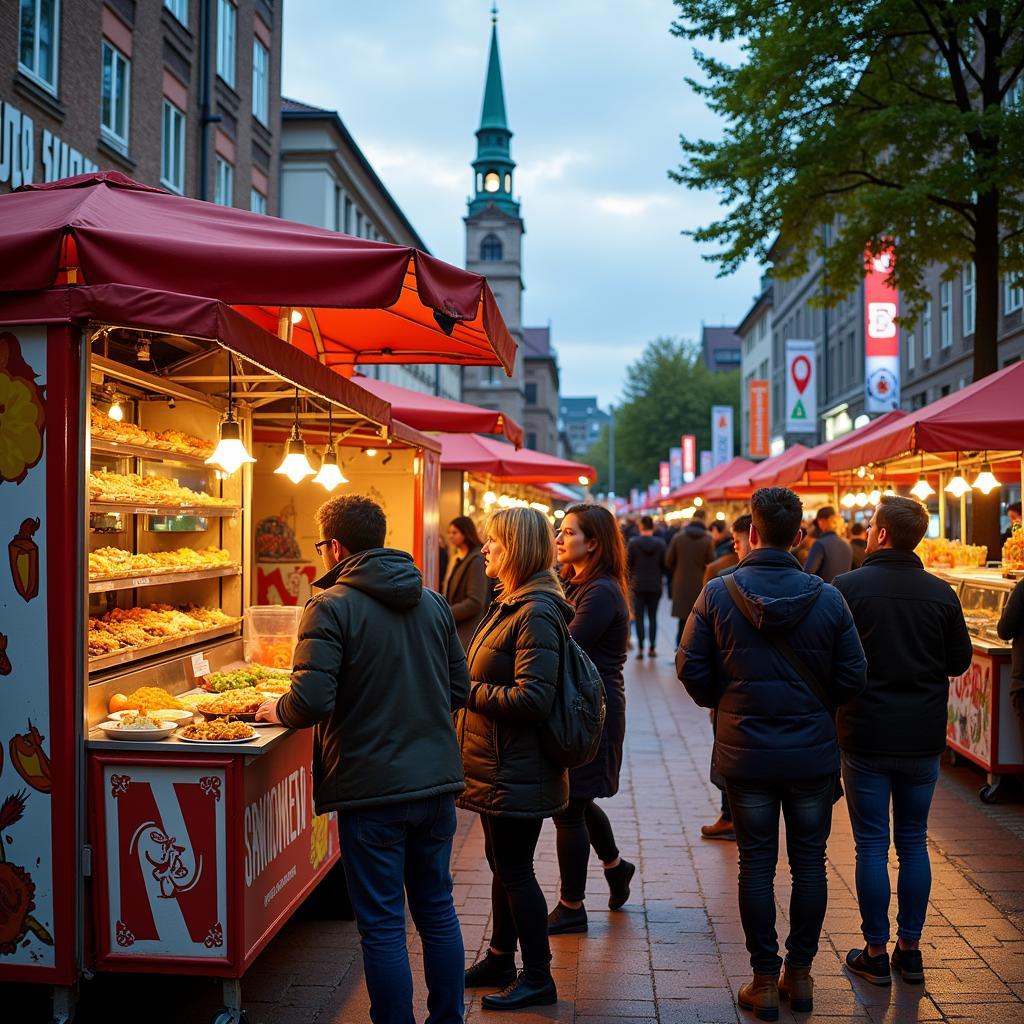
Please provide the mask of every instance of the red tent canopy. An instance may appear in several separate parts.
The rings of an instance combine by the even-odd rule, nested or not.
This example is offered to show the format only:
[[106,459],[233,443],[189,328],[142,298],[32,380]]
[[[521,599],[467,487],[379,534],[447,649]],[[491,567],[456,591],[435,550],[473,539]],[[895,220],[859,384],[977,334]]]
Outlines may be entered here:
[[356,376],[353,382],[389,404],[396,419],[419,430],[458,433],[472,432],[494,434],[502,434],[518,447],[522,444],[523,430],[514,420],[503,413],[419,392],[378,379]]
[[742,457],[737,456],[728,462],[720,465],[697,477],[692,481],[681,486],[659,501],[659,505],[677,504],[693,497],[702,496],[714,485],[738,470],[751,470],[756,464]]
[[801,460],[805,453],[812,451],[807,446],[797,443],[776,456],[771,457],[758,464],[750,474],[750,485],[755,488],[773,485],[778,474],[786,470],[788,466]]
[[475,434],[444,434],[440,438],[442,444],[441,469],[461,470],[490,475],[511,483],[580,483],[583,477],[589,485],[595,480],[597,475],[593,467],[527,449],[516,450],[512,445]]
[[723,474],[703,491],[702,495],[706,501],[723,501],[733,499],[749,497],[752,492],[751,475],[757,464],[744,459],[734,459],[729,472]]
[[331,367],[349,368],[360,363],[444,362],[513,367],[516,347],[484,277],[451,266],[416,249],[355,238],[327,230],[181,197],[138,183],[117,172],[99,172],[28,187],[0,197],[0,291],[38,291],[58,284],[58,271],[77,267],[81,279],[69,283],[129,285],[151,290],[212,298],[234,306],[269,332],[287,336],[293,308],[303,316],[291,331],[292,343]]
[[1019,451],[1024,450],[1024,416],[1020,413],[1024,394],[1024,363],[1018,362],[937,401],[905,415],[867,436],[852,435],[831,450],[828,456],[828,468],[833,472],[854,469],[863,465],[882,462],[910,452]]

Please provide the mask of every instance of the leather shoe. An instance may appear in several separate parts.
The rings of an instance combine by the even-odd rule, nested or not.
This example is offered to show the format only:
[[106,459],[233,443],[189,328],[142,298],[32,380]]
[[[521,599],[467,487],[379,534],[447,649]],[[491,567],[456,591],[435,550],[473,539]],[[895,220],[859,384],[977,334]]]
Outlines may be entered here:
[[520,972],[517,979],[500,992],[482,996],[481,1007],[490,1010],[517,1010],[536,1005],[550,1005],[556,1003],[558,998],[555,982],[549,973],[543,976],[531,977],[525,970]]
[[754,974],[752,981],[741,986],[738,992],[738,1002],[741,1008],[753,1012],[759,1020],[770,1022],[779,1021],[779,1002],[780,996],[777,975],[762,975]]
[[466,988],[487,987],[504,987],[515,981],[516,977],[515,957],[509,954],[498,956],[489,951],[484,956],[465,971],[465,979],[464,984]]
[[735,841],[735,834],[733,822],[724,818],[720,817],[716,822],[710,825],[701,826],[701,835],[703,839]]
[[548,934],[568,934],[585,933],[588,929],[587,913],[585,907],[571,908],[559,902],[554,909],[548,914]]
[[781,999],[789,999],[791,1008],[795,1012],[811,1012],[813,1008],[813,979],[810,973],[810,967],[799,967],[792,965],[787,961],[784,966],[783,972],[778,984]]

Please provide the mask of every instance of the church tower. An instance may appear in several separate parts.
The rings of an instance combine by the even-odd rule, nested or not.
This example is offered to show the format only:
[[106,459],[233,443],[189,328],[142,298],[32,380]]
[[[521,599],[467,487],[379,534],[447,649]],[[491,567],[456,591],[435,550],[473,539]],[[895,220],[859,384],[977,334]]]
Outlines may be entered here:
[[[498,46],[496,9],[492,9],[492,33],[480,125],[476,133],[477,153],[473,163],[473,193],[468,202],[468,213],[464,220],[466,227],[466,268],[486,277],[509,329],[521,346],[522,340],[522,238],[525,232],[519,204],[513,197],[515,164],[510,151],[511,132],[508,126]],[[517,357],[514,375],[509,379],[499,367],[468,367],[464,369],[463,401],[504,411],[522,425],[525,408],[522,352]]]

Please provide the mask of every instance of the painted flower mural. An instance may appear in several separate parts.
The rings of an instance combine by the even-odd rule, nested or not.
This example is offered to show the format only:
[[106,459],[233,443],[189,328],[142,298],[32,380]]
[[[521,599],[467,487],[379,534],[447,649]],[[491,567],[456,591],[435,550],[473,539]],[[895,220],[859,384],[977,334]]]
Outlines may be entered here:
[[42,457],[45,415],[42,388],[36,384],[36,375],[24,359],[17,338],[11,332],[1,332],[0,337],[0,483],[9,482],[19,484]]
[[8,862],[5,854],[3,833],[23,817],[27,795],[24,791],[8,796],[0,807],[0,955],[9,955],[15,952],[21,942],[30,932],[40,941],[48,945],[53,945],[53,939],[50,933],[31,913],[35,908],[35,885],[30,874],[23,867]]

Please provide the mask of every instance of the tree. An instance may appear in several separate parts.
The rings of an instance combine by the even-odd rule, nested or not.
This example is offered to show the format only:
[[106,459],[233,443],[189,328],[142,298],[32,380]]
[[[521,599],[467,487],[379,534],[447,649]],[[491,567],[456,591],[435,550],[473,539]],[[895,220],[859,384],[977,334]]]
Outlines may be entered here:
[[742,42],[743,60],[735,66],[698,52],[697,59],[707,81],[689,83],[726,122],[721,140],[681,140],[685,161],[671,177],[683,186],[720,192],[727,210],[721,218],[692,232],[695,238],[721,247],[711,256],[727,274],[752,255],[764,260],[776,236],[785,259],[775,272],[786,279],[804,274],[813,256],[823,260],[822,304],[835,305],[853,291],[863,275],[865,246],[877,255],[895,240],[896,260],[891,276],[905,307],[904,323],[912,323],[926,298],[922,279],[929,264],[940,264],[947,281],[972,262],[976,271],[975,380],[996,370],[1001,275],[1018,281],[1024,271],[1024,111],[1020,102],[1024,53],[1024,4],[1019,0],[799,0],[783,4],[768,0],[674,0],[680,14],[671,31],[680,38]]
[[[650,482],[658,477],[659,463],[667,459],[669,448],[679,446],[682,434],[687,433],[696,435],[698,450],[711,447],[711,407],[716,404],[737,406],[740,392],[739,372],[712,373],[703,362],[699,346],[692,342],[662,337],[648,344],[640,358],[627,368],[621,404],[615,410],[615,440],[616,490],[626,495],[632,487],[646,488]],[[598,470],[597,490],[608,489],[608,426],[583,459]],[[734,414],[734,428],[738,438],[739,416]]]

